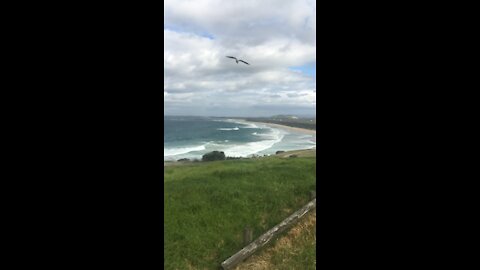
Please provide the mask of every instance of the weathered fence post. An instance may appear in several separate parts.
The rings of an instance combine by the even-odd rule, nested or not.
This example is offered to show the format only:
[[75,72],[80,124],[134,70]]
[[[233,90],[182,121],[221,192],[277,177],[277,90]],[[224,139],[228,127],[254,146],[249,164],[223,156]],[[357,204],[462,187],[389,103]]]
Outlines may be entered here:
[[[314,199],[308,203],[300,209],[295,212],[280,223],[275,226],[255,240],[239,251],[221,263],[222,268],[225,270],[229,270],[234,268],[238,264],[251,255],[259,249],[266,245],[271,240],[276,237],[296,222],[308,212],[316,207],[316,199]],[[244,232],[244,237],[246,234],[246,229]]]
[[244,245],[246,245],[250,244],[253,239],[253,230],[249,227],[245,227],[244,232]]

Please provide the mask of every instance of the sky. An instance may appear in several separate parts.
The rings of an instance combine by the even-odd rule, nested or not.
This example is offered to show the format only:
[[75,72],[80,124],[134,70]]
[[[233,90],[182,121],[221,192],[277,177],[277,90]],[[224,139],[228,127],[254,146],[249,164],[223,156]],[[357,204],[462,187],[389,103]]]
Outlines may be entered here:
[[[230,116],[269,116],[282,114],[310,116],[315,115],[316,107],[316,7],[315,0],[181,0],[165,0],[164,5],[164,115]],[[251,64],[238,63],[225,56],[234,56]]]

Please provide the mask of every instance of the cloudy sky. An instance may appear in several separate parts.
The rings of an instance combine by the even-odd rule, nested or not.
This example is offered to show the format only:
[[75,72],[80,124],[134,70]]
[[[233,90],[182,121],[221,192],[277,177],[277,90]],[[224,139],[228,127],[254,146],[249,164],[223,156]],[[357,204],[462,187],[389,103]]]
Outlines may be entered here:
[[[279,114],[314,115],[316,106],[316,5],[314,0],[164,0],[164,114],[169,115],[236,116],[269,116]],[[235,60],[224,57],[228,55],[235,56],[252,64],[248,66],[242,63],[236,64]]]

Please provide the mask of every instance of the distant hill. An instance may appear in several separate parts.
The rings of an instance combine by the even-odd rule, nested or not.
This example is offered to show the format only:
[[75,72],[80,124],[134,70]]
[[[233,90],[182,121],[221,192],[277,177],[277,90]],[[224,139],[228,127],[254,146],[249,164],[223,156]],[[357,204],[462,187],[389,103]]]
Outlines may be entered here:
[[299,119],[299,117],[294,115],[276,115],[269,118],[273,119]]

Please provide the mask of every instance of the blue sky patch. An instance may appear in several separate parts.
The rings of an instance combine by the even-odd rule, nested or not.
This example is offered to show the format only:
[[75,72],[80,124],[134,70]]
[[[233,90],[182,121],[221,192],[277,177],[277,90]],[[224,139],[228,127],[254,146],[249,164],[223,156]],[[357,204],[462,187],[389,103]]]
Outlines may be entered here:
[[315,77],[316,77],[316,62],[313,62],[308,64],[300,66],[289,67],[290,70],[298,71],[308,76]]
[[164,24],[164,30],[168,30],[180,33],[187,33],[196,35],[200,36],[213,40],[215,39],[213,35],[209,33],[205,32],[197,31],[193,31],[190,29],[186,29],[188,28],[177,26]]

